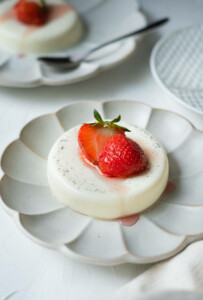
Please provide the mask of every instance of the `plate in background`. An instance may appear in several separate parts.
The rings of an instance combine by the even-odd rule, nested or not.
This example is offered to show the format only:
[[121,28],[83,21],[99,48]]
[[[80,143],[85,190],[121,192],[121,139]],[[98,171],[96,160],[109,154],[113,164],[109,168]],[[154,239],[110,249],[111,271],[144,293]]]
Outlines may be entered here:
[[[28,54],[24,56],[1,49],[0,50],[0,86],[23,87],[33,87],[43,85],[60,85],[69,84],[83,80],[95,75],[102,70],[111,68],[125,60],[134,50],[136,46],[135,38],[132,37],[108,46],[91,55],[86,62],[84,62],[76,69],[68,72],[62,71],[58,72],[42,66],[37,60],[37,55]],[[84,1],[80,0],[68,0],[70,4],[74,5],[83,19],[85,24],[88,29],[84,39],[77,45],[71,49],[50,55],[63,56],[67,54],[79,54],[83,53],[99,44],[121,35],[137,29],[146,25],[146,20],[143,14],[139,11],[137,2],[133,0],[120,1],[118,0],[88,0]]]
[[160,40],[153,49],[150,60],[152,73],[158,84],[166,90],[177,102],[198,113],[203,115],[203,25],[201,24],[177,31],[169,36]]
[[[155,109],[143,104],[133,101],[84,102],[75,103],[67,106],[55,113],[38,117],[27,124],[22,130],[19,138],[10,144],[3,154],[1,163],[4,174],[0,186],[2,198],[0,202],[7,212],[13,217],[21,231],[36,242],[59,251],[70,257],[83,262],[101,265],[112,265],[129,262],[134,263],[152,263],[168,258],[178,253],[188,244],[203,238],[203,201],[202,188],[203,174],[202,170],[203,160],[203,132],[195,129],[189,121],[174,113],[165,110]],[[117,222],[108,222],[100,221],[90,217],[79,214],[64,206],[52,196],[47,182],[46,167],[48,154],[53,144],[62,133],[75,125],[91,121],[94,107],[100,112],[104,118],[111,119],[121,113],[123,121],[146,128],[162,142],[168,154],[170,172],[169,177],[176,187],[175,191],[163,196],[154,208],[141,216],[140,220],[134,226],[128,227],[122,225]]]

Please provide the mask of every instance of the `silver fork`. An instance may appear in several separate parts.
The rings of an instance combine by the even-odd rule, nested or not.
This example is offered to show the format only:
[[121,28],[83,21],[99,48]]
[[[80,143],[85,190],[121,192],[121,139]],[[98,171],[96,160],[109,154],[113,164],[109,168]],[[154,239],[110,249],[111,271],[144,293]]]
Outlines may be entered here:
[[145,32],[149,30],[157,27],[169,21],[169,19],[168,18],[164,18],[149,24],[148,25],[137,30],[121,36],[114,39],[101,44],[91,49],[87,52],[79,56],[75,56],[73,55],[65,57],[38,57],[38,60],[48,66],[56,68],[70,69],[70,70],[78,67],[82,61],[84,61],[89,55],[98,50],[111,44],[135,35]]

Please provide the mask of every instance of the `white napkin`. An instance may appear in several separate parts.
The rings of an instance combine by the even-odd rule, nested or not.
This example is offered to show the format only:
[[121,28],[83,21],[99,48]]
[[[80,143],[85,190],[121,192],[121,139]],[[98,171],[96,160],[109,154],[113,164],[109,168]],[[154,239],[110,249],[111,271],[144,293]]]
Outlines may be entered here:
[[118,290],[110,297],[105,300],[112,300],[156,300],[167,300],[171,299],[184,300],[199,300],[203,299],[203,241],[199,241],[189,246],[182,252],[173,258],[155,265],[126,285]]

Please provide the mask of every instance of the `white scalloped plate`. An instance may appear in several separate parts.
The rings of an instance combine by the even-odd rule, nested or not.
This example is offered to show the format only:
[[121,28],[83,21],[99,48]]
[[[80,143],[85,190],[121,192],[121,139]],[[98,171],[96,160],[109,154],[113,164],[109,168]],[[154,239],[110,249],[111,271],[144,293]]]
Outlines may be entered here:
[[[128,262],[137,263],[149,263],[162,260],[174,255],[183,249],[186,245],[203,237],[203,207],[202,184],[203,174],[202,170],[203,160],[203,132],[196,130],[189,121],[172,112],[156,109],[134,101],[123,101],[89,102],[85,101],[72,104],[65,107],[54,114],[44,115],[33,120],[22,129],[19,139],[11,143],[6,149],[2,157],[1,165],[5,174],[1,181],[1,203],[8,213],[13,216],[20,230],[37,242],[45,246],[53,248],[75,259],[85,262],[103,265],[110,265]],[[175,191],[162,197],[156,207],[147,213],[143,214],[137,224],[128,228],[116,222],[103,222],[77,213],[57,202],[51,193],[47,184],[46,171],[47,156],[55,140],[65,131],[77,124],[92,120],[92,113],[94,108],[101,112],[104,118],[111,118],[122,112],[123,120],[149,129],[164,145],[168,154],[170,169],[170,179],[176,186]]]
[[[23,56],[0,48],[0,86],[25,87],[33,87],[43,85],[60,85],[69,84],[83,80],[93,76],[99,72],[113,67],[127,59],[133,52],[136,46],[136,40],[132,37],[104,48],[92,55],[76,69],[71,71],[58,71],[42,66],[37,60],[37,55],[29,55]],[[144,16],[138,9],[137,1],[131,0],[126,0],[125,2],[117,0],[105,1],[107,0],[88,0],[84,1],[80,0],[69,0],[68,2],[74,5],[80,14],[85,24],[88,29],[83,40],[72,49],[58,53],[46,54],[53,56],[62,56],[70,54],[79,54],[84,53],[89,49],[99,44],[146,25],[146,20]]]

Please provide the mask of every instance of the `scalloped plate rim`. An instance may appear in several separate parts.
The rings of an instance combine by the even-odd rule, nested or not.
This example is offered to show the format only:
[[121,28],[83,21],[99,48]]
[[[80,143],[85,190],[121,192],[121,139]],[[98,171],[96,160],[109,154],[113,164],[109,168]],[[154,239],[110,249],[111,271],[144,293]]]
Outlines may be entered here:
[[[21,222],[21,213],[16,211],[5,204],[2,198],[0,196],[0,203],[3,208],[13,219],[15,223],[21,232],[28,237],[33,241],[43,246],[59,251],[64,254],[71,258],[75,259],[82,262],[89,263],[97,265],[116,265],[126,263],[132,263],[143,264],[161,261],[175,255],[184,249],[185,247],[193,242],[198,240],[203,237],[203,233],[196,235],[191,236],[189,235],[182,235],[183,239],[178,245],[177,247],[159,255],[144,257],[137,255],[133,255],[128,249],[124,254],[114,258],[99,258],[88,256],[83,255],[75,252],[67,247],[66,244],[62,244],[50,243],[36,237],[26,230],[23,226]],[[106,103],[113,103],[115,102],[120,103],[124,102],[129,104],[134,103],[150,108],[151,110],[155,110],[168,112],[176,115],[185,120],[189,123],[193,130],[203,133],[203,131],[196,129],[194,125],[186,118],[180,115],[169,110],[163,109],[155,108],[147,104],[133,100],[108,100],[104,101],[100,101],[101,105],[103,105]],[[23,129],[31,122],[41,117],[48,115],[56,115],[60,111],[69,106],[74,105],[78,105],[85,102],[92,103],[98,103],[98,101],[90,101],[86,101],[72,102],[56,111],[56,112],[46,114],[38,116],[27,123],[21,130],[18,138],[11,142],[5,149],[2,155],[1,161],[5,153],[10,145],[17,140],[21,140],[20,136]],[[5,172],[1,179],[6,175]]]
[[193,236],[188,238],[183,236],[183,240],[179,243],[177,247],[167,252],[160,255],[156,255],[152,256],[144,257],[138,255],[134,255],[129,251],[121,255],[114,258],[105,259],[82,255],[73,251],[66,246],[66,244],[52,244],[42,240],[34,236],[26,230],[23,226],[21,222],[21,213],[15,211],[4,204],[0,197],[0,204],[8,214],[13,220],[21,233],[32,241],[43,247],[45,247],[53,250],[58,251],[71,258],[83,263],[89,263],[95,265],[108,266],[112,266],[119,265],[127,263],[140,264],[145,264],[158,262],[172,257],[176,255],[186,247],[192,243],[199,240],[201,238],[203,238],[203,233],[196,236]]
[[[35,80],[26,83],[14,81],[5,80],[1,79],[0,87],[1,86],[19,88],[30,88],[44,86],[60,86],[64,85],[77,83],[93,77],[100,73],[100,72],[107,71],[112,68],[122,63],[126,60],[132,55],[135,50],[137,45],[137,41],[138,40],[133,37],[131,37],[127,39],[120,42],[122,42],[121,46],[122,48],[122,44],[128,44],[129,50],[128,48],[128,53],[123,56],[118,60],[112,63],[108,63],[107,65],[97,64],[97,59],[96,61],[92,63],[87,61],[88,64],[96,67],[94,71],[90,73],[79,76],[73,79],[68,79],[57,81],[55,81],[43,79],[43,75],[39,78]],[[141,26],[145,26],[147,23],[147,19],[145,15],[138,9],[137,12],[142,18],[142,22]],[[141,38],[138,35],[138,39]]]

